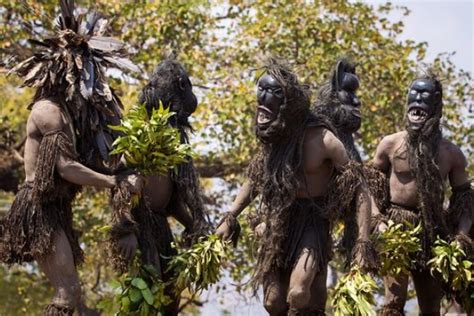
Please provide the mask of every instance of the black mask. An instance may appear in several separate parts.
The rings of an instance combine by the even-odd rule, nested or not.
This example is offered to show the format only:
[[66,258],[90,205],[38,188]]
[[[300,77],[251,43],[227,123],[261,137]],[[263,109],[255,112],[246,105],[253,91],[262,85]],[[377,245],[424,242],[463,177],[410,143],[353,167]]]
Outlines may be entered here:
[[140,102],[145,104],[149,113],[161,103],[166,107],[170,107],[171,112],[177,112],[176,116],[172,118],[170,122],[179,126],[185,126],[189,127],[188,118],[196,109],[198,104],[197,99],[192,90],[192,85],[188,75],[184,68],[177,62],[173,60],[165,60],[158,65],[152,75],[149,83],[144,87],[140,96]]
[[417,79],[412,84],[408,93],[407,102],[407,114],[408,124],[412,130],[417,130],[422,128],[425,124],[427,120],[436,115],[440,116],[441,112],[441,91],[431,79]]
[[259,80],[257,86],[257,99],[258,103],[257,114],[257,126],[264,127],[269,125],[278,118],[281,106],[284,102],[285,98],[283,90],[281,86],[274,77],[268,74],[264,74]]
[[360,111],[361,103],[359,99],[355,94],[359,87],[359,80],[355,72],[355,66],[343,60],[338,62],[332,81],[332,87],[336,93],[338,99],[340,103],[340,109],[337,110],[338,114],[337,115],[335,124],[351,133],[355,132],[361,127],[361,113]]
[[190,80],[187,75],[188,74],[183,73],[177,80],[180,93],[179,101],[171,104],[171,110],[177,112],[178,118],[181,119],[187,119],[190,115],[194,113],[196,109],[198,104],[197,99],[195,95],[192,90],[192,84]]

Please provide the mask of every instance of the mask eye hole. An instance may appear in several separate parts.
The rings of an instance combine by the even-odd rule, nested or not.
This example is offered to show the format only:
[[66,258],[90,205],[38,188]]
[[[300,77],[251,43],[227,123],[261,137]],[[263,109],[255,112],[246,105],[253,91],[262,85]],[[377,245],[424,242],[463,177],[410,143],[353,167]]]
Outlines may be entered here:
[[277,97],[279,98],[283,98],[284,97],[283,92],[281,88],[276,88],[278,89],[273,90],[273,94]]
[[421,96],[423,99],[427,99],[432,95],[428,92],[423,92],[421,95]]
[[409,91],[409,94],[412,95],[416,95],[417,93],[417,91],[413,89]]

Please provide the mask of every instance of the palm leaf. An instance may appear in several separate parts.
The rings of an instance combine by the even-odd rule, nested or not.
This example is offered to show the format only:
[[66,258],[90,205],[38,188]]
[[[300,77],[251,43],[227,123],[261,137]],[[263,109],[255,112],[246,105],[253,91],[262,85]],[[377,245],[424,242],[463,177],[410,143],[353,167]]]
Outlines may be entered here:
[[118,40],[111,37],[96,36],[92,36],[88,41],[88,44],[90,48],[106,52],[118,51],[122,49],[124,47],[124,43]]

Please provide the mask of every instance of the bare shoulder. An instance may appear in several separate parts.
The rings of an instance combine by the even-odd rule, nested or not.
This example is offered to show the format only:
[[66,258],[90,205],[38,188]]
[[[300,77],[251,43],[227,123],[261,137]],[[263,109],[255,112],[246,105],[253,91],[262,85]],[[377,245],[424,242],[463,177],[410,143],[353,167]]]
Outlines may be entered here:
[[323,138],[323,136],[325,129],[322,127],[310,127],[305,130],[305,134],[304,143],[306,144],[310,144],[316,142],[321,142]]
[[305,147],[311,147],[315,145],[321,146],[327,148],[331,148],[340,146],[344,147],[343,146],[342,142],[338,139],[336,135],[329,130],[323,127],[311,127],[306,130],[305,135]]
[[382,138],[382,139],[378,146],[377,150],[381,152],[390,153],[401,144],[404,140],[406,135],[406,131],[403,131],[388,135]]
[[33,124],[42,134],[55,130],[62,130],[64,126],[61,110],[59,105],[47,100],[42,100],[37,102],[33,105],[32,110],[29,117],[29,124]]
[[455,144],[447,139],[443,138],[440,143],[440,154],[442,155],[440,158],[451,162],[452,167],[458,167],[463,168],[467,167],[467,160],[460,147]]

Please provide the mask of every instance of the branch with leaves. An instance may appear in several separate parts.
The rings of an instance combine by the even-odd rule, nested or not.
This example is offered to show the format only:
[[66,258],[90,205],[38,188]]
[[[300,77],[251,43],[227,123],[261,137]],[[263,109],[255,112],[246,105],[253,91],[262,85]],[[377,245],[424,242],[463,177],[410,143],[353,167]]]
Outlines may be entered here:
[[414,266],[416,254],[421,251],[421,243],[419,238],[422,228],[420,224],[415,227],[407,222],[404,224],[396,224],[392,221],[389,221],[387,230],[386,230],[378,236],[377,245],[379,255],[381,262],[381,275],[389,275],[408,274],[413,267]]
[[222,274],[221,267],[224,260],[228,257],[227,246],[217,235],[210,235],[207,237],[201,237],[198,242],[188,249],[178,249],[178,254],[172,258],[169,264],[168,270],[174,273],[173,281],[176,291],[179,293],[185,289],[189,289],[191,293],[197,293],[203,290],[207,290],[209,286],[218,282]]
[[[428,265],[433,275],[440,276],[443,282],[448,288],[447,295],[450,296],[460,294],[469,288],[473,289],[473,280],[472,273],[473,263],[467,259],[467,257],[460,244],[455,240],[448,242],[438,237],[434,244],[433,251],[434,257],[428,261]],[[474,294],[467,293],[467,299],[470,300],[472,306],[474,306]]]
[[358,316],[367,316],[372,314],[376,303],[374,295],[377,289],[376,283],[370,275],[362,273],[358,268],[354,268],[346,275],[339,280],[334,289],[332,303],[334,315],[337,316],[351,315]]
[[132,315],[164,315],[164,307],[172,303],[172,299],[165,293],[166,284],[161,280],[157,271],[152,265],[142,265],[139,259],[140,255],[137,255],[129,271],[120,282],[113,283],[117,293],[114,299],[115,303],[119,306],[119,311],[115,314],[119,316]]
[[145,175],[158,174],[166,174],[171,170],[176,170],[177,166],[188,161],[194,154],[189,144],[182,144],[180,133],[177,129],[169,125],[169,121],[176,113],[170,111],[169,108],[164,108],[161,103],[158,108],[153,108],[150,116],[144,105],[137,106],[131,109],[122,120],[120,126],[112,126],[111,128],[123,134],[114,141],[112,155],[122,155],[129,166],[139,171]]

